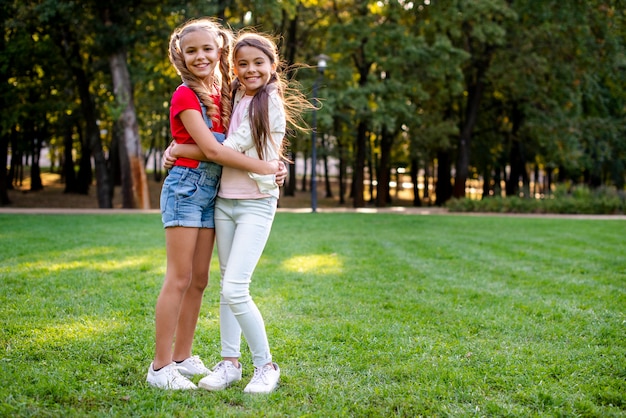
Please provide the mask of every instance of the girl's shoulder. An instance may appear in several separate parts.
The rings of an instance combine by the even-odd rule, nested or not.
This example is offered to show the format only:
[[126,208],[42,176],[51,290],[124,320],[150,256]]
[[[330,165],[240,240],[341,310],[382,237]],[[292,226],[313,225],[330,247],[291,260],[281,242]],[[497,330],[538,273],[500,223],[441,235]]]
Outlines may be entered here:
[[193,90],[188,87],[184,85],[180,85],[174,92],[172,96],[170,108],[170,114],[175,116],[185,110],[192,109],[202,112],[199,100]]
[[173,98],[176,97],[181,97],[196,96],[195,92],[188,86],[184,83],[179,85],[176,89],[173,94]]
[[253,96],[247,96],[245,90],[245,88],[241,88],[233,92],[233,109],[234,109],[239,106],[244,106],[242,107],[246,108],[249,106],[252,101]]
[[283,110],[284,110],[284,100],[276,89],[274,89],[269,91],[268,100],[269,106],[272,108],[277,108]]
[[232,93],[234,101],[236,102],[242,99],[245,95],[245,87],[241,87]]
[[172,106],[190,108],[200,108],[199,100],[194,91],[189,87],[184,84],[182,84],[177,87],[172,96]]

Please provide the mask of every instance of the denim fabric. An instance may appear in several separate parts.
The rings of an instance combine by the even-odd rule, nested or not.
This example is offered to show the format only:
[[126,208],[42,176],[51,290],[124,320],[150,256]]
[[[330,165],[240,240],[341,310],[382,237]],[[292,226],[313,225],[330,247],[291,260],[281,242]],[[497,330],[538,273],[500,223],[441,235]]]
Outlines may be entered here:
[[200,228],[214,228],[214,207],[221,176],[222,167],[218,164],[207,162],[200,162],[198,168],[191,168],[175,166],[171,169],[164,182],[161,193],[160,202],[163,226],[167,228],[176,226]]

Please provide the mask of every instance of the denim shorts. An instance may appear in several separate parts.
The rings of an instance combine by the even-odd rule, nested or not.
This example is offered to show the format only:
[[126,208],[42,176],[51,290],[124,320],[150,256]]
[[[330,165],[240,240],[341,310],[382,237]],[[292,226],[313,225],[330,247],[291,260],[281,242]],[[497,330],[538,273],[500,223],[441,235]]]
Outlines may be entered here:
[[200,162],[198,168],[191,168],[175,166],[169,171],[162,188],[160,199],[161,214],[164,228],[177,226],[199,228],[214,228],[214,207],[220,181],[222,169],[220,165],[210,162]]

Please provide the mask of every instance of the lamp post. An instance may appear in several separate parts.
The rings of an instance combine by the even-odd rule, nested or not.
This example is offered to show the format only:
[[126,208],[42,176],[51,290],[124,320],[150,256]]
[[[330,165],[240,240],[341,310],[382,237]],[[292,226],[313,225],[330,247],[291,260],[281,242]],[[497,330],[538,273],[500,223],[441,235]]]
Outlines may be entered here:
[[327,63],[328,56],[322,54],[317,56],[317,68],[319,73],[313,85],[313,102],[314,106],[312,118],[312,143],[311,166],[311,209],[314,214],[317,210],[317,180],[316,176],[317,154],[317,140],[316,136],[317,132],[317,120],[316,116],[317,108],[317,95],[319,84],[322,80]]

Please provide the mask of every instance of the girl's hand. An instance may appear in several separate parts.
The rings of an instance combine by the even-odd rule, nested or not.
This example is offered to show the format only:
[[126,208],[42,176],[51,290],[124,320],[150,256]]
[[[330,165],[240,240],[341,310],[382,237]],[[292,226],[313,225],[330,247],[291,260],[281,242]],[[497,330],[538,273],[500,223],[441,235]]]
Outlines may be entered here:
[[177,159],[178,158],[173,155],[173,149],[176,145],[176,141],[172,141],[165,151],[164,152],[162,158],[162,164],[164,168],[168,170],[172,168],[174,165]]
[[285,163],[281,161],[278,162],[279,166],[279,171],[276,172],[275,177],[276,184],[280,187],[284,185],[288,172],[287,168]]

